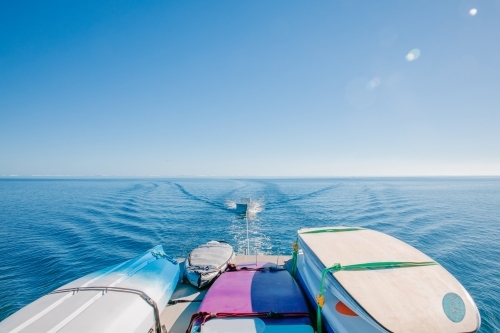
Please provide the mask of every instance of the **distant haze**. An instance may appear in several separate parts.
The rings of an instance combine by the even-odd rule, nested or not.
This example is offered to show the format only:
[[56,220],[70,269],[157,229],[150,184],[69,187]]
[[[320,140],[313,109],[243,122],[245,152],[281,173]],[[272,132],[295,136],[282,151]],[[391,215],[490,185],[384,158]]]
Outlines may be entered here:
[[0,5],[0,176],[60,175],[65,176],[164,176],[277,177],[477,175],[500,175],[500,1],[356,1],[338,0],[313,2],[301,1],[102,1],[34,2],[4,1]]

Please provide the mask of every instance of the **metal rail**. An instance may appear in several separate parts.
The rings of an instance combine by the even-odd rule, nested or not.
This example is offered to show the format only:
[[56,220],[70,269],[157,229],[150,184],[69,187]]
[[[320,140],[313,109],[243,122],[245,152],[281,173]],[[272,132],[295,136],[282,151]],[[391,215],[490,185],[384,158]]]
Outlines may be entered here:
[[145,293],[139,290],[127,288],[113,287],[107,287],[93,286],[91,287],[79,287],[62,289],[58,289],[48,294],[53,294],[71,292],[75,293],[81,291],[102,291],[104,295],[104,293],[110,291],[126,293],[134,294],[140,296],[144,300],[152,307],[153,307],[155,320],[155,333],[162,333],[161,328],[160,317],[157,305],[155,301]]

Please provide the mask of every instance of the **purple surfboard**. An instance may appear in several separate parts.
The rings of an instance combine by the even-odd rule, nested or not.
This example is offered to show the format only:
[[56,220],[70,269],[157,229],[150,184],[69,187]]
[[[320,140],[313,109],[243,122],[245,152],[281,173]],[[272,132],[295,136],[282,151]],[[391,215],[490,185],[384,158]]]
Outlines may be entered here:
[[[205,314],[205,318],[199,317],[193,323],[198,333],[201,325],[201,332],[209,332],[211,326],[218,325],[214,331],[226,331],[232,329],[227,325],[227,321],[234,321],[233,329],[242,323],[241,318],[253,318],[255,329],[244,331],[253,332],[279,332],[283,331],[304,332],[312,332],[311,323],[308,313],[309,312],[306,300],[297,284],[288,271],[281,269],[275,269],[274,264],[264,263],[246,265],[238,265],[236,271],[226,271],[216,280],[207,292],[200,306],[198,313]],[[217,316],[208,318],[208,314],[226,314],[221,317]],[[221,319],[226,323],[220,323]],[[296,325],[295,329],[291,329]]]

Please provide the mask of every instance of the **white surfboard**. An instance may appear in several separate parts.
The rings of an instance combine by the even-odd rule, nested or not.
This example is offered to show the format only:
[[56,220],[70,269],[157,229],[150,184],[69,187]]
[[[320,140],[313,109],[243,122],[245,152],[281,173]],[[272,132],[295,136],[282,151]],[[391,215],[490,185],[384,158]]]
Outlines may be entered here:
[[55,291],[38,299],[7,318],[0,323],[0,332],[19,333],[52,333],[59,332],[63,333],[104,332],[131,332],[143,333],[148,332],[152,326],[156,331],[160,330],[158,314],[166,305],[176,287],[179,276],[179,266],[176,260],[166,255],[162,246],[157,246],[134,259],[107,268],[88,275],[67,284]]
[[[311,296],[319,291],[322,269],[339,264],[347,268],[362,264],[362,268],[357,270],[339,270],[327,273],[325,280],[325,302],[322,312],[329,326],[337,332],[384,332],[476,332],[480,325],[480,316],[474,301],[462,285],[445,269],[423,253],[409,245],[391,236],[372,230],[365,229],[357,230],[338,227],[299,230],[298,236],[300,252],[298,263],[299,278]],[[377,263],[405,263],[401,267],[377,268]],[[421,266],[417,263],[430,263]]]

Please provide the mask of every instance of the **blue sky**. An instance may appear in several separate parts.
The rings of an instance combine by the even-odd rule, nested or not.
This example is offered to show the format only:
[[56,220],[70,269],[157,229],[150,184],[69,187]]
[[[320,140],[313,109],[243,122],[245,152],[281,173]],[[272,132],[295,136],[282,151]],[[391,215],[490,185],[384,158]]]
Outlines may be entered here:
[[334,1],[33,1],[1,1],[0,6],[0,175],[217,176],[312,176],[500,175],[500,1],[355,1],[340,0]]

